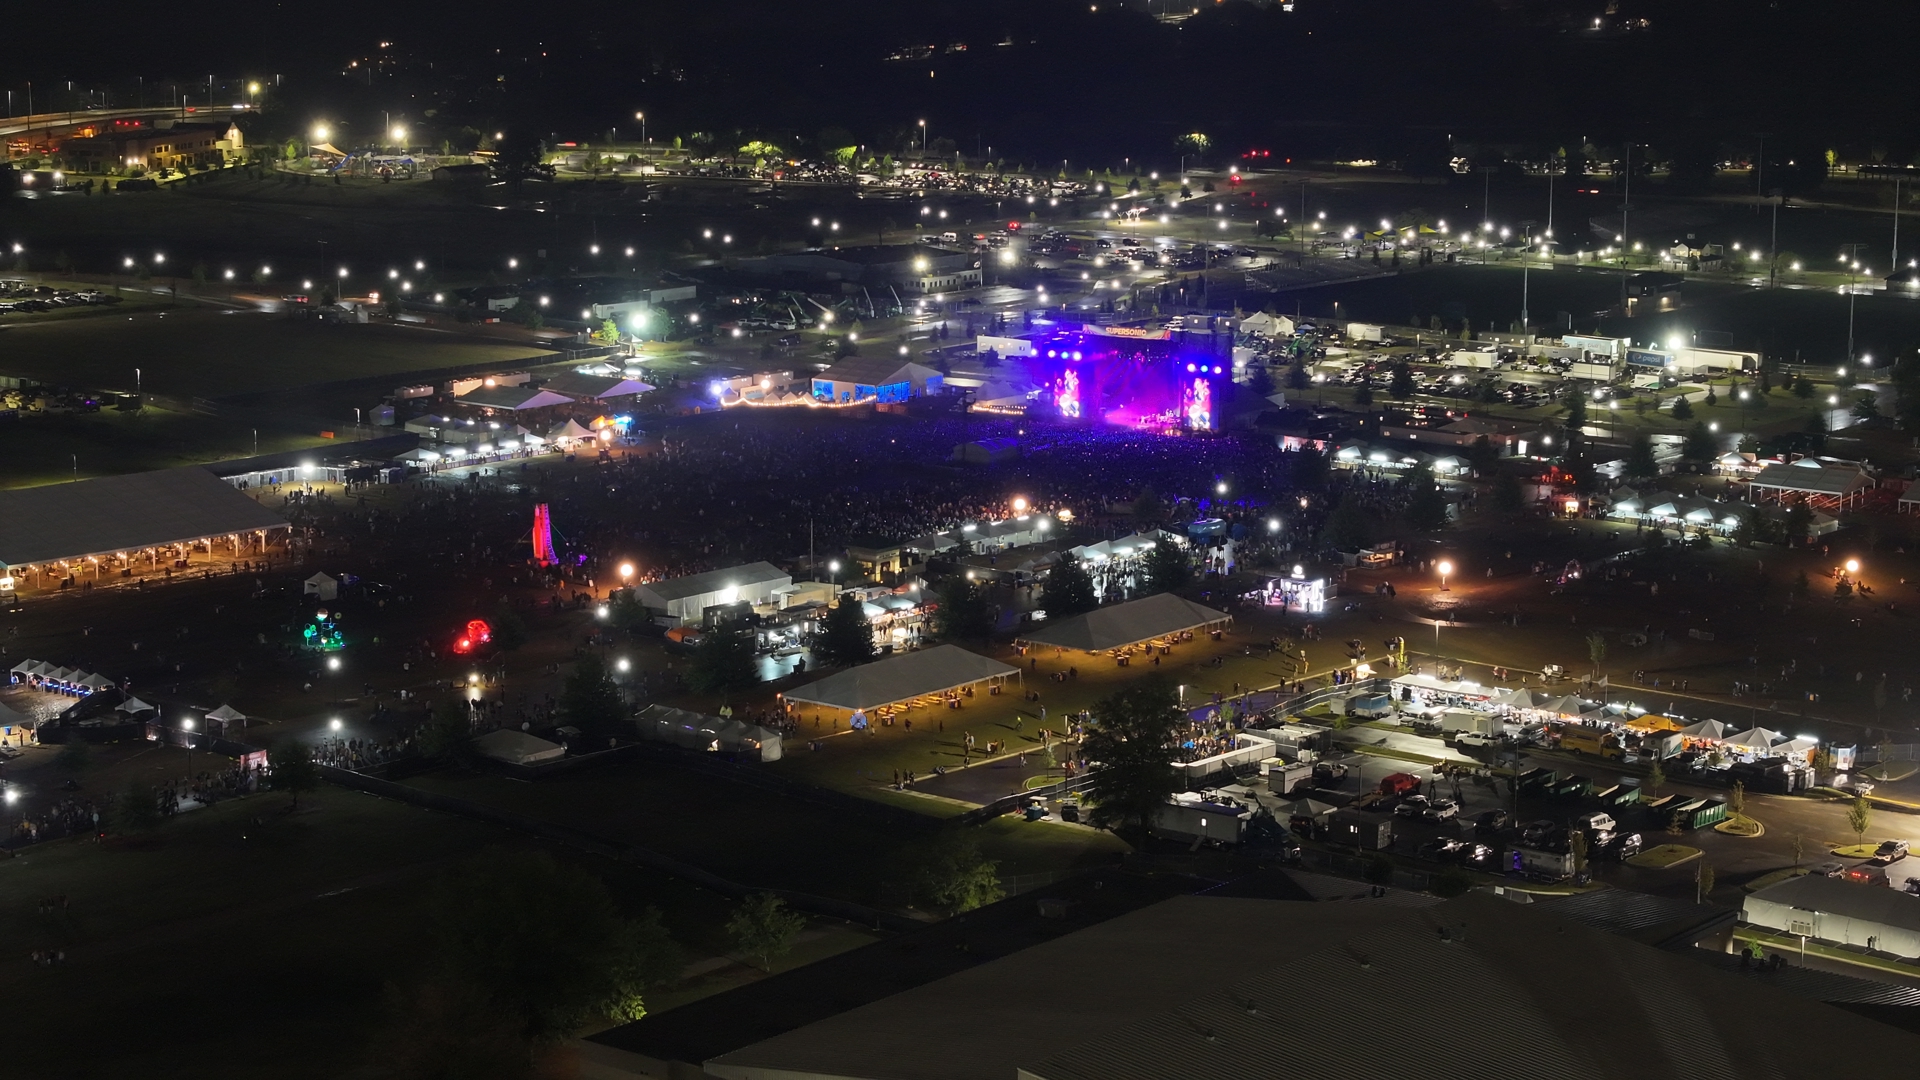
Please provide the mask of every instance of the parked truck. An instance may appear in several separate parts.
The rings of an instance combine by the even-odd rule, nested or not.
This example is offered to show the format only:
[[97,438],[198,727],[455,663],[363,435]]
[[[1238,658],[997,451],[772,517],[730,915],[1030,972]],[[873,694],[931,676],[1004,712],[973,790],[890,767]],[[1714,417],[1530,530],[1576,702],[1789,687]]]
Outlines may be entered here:
[[1346,335],[1349,340],[1378,342],[1384,340],[1384,330],[1382,326],[1358,323],[1348,323],[1346,330]]
[[1613,731],[1584,724],[1566,724],[1560,730],[1560,748],[1569,752],[1617,760],[1625,755],[1619,736]]
[[1304,785],[1310,784],[1314,777],[1314,768],[1311,762],[1287,762],[1276,758],[1261,762],[1260,770],[1267,777],[1269,789],[1277,795],[1287,795]]

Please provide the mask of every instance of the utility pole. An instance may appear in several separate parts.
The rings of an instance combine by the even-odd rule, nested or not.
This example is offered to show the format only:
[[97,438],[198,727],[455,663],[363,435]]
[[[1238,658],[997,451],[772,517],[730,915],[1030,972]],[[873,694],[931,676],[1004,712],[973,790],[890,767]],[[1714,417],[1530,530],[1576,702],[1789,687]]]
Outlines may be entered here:
[[1777,238],[1778,211],[1781,200],[1781,196],[1777,192],[1769,196],[1772,206],[1772,231],[1770,243],[1770,265],[1769,288],[1776,288],[1779,257]]
[[1846,365],[1850,373],[1854,365],[1855,345],[1855,309],[1856,293],[1855,284],[1859,268],[1857,256],[1858,251],[1868,245],[1864,243],[1850,243],[1842,246],[1845,253],[1843,257],[1849,271],[1849,283],[1848,287],[1849,307],[1846,359]]
[[1893,237],[1890,268],[1890,272],[1897,272],[1900,216],[1900,197],[1902,178],[1895,176],[1895,192],[1893,218]]

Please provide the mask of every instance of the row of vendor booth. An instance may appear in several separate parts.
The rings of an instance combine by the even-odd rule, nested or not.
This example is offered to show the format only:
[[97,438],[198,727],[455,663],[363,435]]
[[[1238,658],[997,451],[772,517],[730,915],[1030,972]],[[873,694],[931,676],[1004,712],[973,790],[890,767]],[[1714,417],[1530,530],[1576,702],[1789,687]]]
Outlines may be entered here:
[[48,662],[25,660],[13,666],[10,672],[10,682],[17,685],[23,684],[40,691],[65,694],[70,696],[83,697],[116,685],[114,681],[98,674],[59,666]]
[[700,751],[742,755],[754,760],[765,762],[778,761],[782,756],[782,735],[766,728],[731,719],[653,704],[640,712],[635,721],[641,739]]
[[1602,703],[1545,690],[1486,686],[1467,680],[1446,680],[1422,673],[1409,673],[1393,680],[1385,703],[1378,690],[1358,691],[1342,704],[1342,711],[1379,715],[1389,712],[1414,716],[1444,732],[1527,737],[1578,754],[1616,760],[1675,760],[1705,775],[1737,769],[1743,780],[1758,780],[1760,790],[1787,792],[1809,788],[1819,740],[1810,736],[1794,736],[1756,725],[1740,732],[1717,720],[1690,721],[1643,711],[1625,703]]

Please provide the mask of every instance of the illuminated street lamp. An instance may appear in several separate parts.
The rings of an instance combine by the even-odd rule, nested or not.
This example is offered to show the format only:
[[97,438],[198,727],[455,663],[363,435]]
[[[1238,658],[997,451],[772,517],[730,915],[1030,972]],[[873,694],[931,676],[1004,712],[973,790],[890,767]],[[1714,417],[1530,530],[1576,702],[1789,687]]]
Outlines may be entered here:
[[1449,591],[1448,578],[1454,570],[1453,564],[1447,560],[1442,560],[1437,564],[1436,568],[1441,578],[1440,591]]

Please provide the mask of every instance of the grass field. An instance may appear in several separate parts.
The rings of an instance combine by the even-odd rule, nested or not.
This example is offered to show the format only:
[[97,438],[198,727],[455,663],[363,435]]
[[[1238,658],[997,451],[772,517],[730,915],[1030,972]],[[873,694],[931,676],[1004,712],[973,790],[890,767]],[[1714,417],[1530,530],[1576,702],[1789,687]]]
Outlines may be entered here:
[[[460,860],[491,847],[533,846],[517,835],[452,816],[324,787],[289,816],[286,797],[270,793],[180,815],[144,836],[101,843],[54,841],[0,862],[0,914],[12,929],[11,962],[0,966],[0,993],[35,1003],[35,1019],[9,1039],[7,1075],[73,1077],[251,1077],[336,1078],[365,1063],[388,981],[405,980],[423,964],[437,878]],[[726,901],[676,879],[555,850],[601,877],[622,909],[658,908],[688,957],[687,979],[648,998],[654,1012],[761,976],[726,956]],[[815,921],[776,971],[872,941],[872,934],[831,921]],[[45,948],[65,951],[66,963],[48,968],[29,963],[28,954]],[[42,914],[40,902],[60,896],[68,905]]]
[[132,391],[135,387],[135,368],[140,369],[140,388],[153,393],[212,398],[476,364],[508,364],[548,355],[526,346],[472,341],[431,330],[389,325],[332,325],[262,313],[182,308],[161,312],[141,311],[131,315],[0,326],[0,374],[32,378],[54,385]]
[[136,413],[107,410],[92,414],[61,413],[27,414],[12,422],[0,424],[0,456],[8,465],[0,475],[0,487],[22,487],[86,477],[175,467],[228,458],[265,454],[324,444],[313,431],[295,431],[271,424],[260,428],[257,445],[253,437],[254,427],[195,413],[177,412],[149,406]]
[[[871,815],[795,800],[771,791],[660,765],[628,762],[530,784],[493,776],[444,772],[414,778],[409,784],[579,828],[616,841],[646,847],[753,887],[784,887],[840,897],[866,904],[879,903],[904,879],[913,849],[926,841],[927,833]],[[1004,876],[1065,870],[1111,859],[1125,849],[1112,835],[1087,829],[1000,819],[971,832]]]

